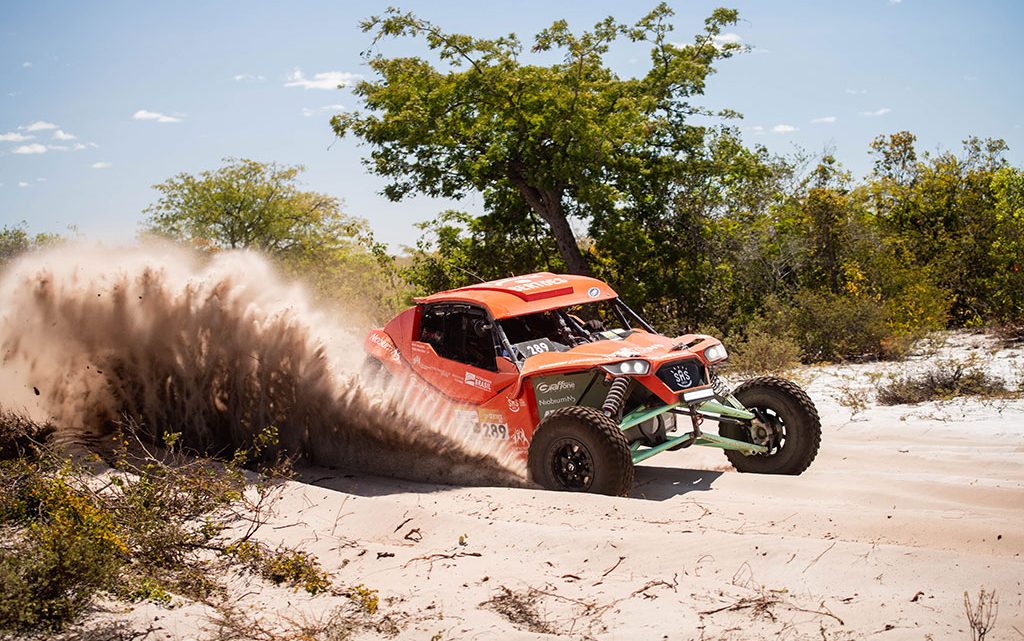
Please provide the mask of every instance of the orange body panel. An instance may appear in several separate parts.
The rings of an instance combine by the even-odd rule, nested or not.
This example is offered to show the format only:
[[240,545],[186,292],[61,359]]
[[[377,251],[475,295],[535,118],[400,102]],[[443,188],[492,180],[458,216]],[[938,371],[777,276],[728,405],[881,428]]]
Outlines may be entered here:
[[494,319],[531,314],[548,310],[616,298],[617,294],[605,283],[597,279],[574,275],[564,275],[542,272],[524,276],[486,282],[415,299],[417,303],[454,302],[467,302],[486,306]]

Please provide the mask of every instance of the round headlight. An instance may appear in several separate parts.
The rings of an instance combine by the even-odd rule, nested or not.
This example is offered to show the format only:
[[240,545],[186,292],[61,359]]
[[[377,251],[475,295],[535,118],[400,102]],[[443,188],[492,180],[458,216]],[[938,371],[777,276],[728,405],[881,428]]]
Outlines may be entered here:
[[704,352],[705,359],[710,363],[717,362],[726,359],[728,355],[725,347],[721,343],[707,348]]

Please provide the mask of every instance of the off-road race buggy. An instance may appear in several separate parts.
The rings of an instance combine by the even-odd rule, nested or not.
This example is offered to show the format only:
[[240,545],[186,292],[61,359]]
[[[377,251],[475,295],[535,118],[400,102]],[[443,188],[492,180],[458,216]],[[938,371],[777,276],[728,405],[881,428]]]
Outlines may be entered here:
[[[544,488],[621,495],[632,489],[634,465],[664,451],[699,445],[721,448],[737,471],[777,474],[800,474],[809,466],[819,449],[821,429],[816,407],[796,383],[773,377],[757,377],[730,390],[714,370],[728,355],[720,340],[700,333],[671,338],[660,334],[627,306],[605,282],[582,276],[540,273],[472,285],[416,299],[416,304],[367,336],[368,368],[386,376],[413,377],[414,384],[426,383],[456,405],[482,437],[504,439],[527,459],[531,479]],[[701,429],[708,419],[717,422],[717,435]]]

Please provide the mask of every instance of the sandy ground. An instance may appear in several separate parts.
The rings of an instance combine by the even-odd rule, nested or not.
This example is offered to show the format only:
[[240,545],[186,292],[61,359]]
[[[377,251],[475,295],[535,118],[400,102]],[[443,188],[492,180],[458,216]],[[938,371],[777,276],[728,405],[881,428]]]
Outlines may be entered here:
[[[329,469],[303,469],[300,482],[289,483],[273,519],[260,531],[262,540],[299,545],[318,556],[341,587],[362,584],[379,592],[385,625],[359,631],[356,638],[443,639],[541,639],[557,637],[611,639],[971,639],[962,598],[983,588],[998,592],[998,617],[989,639],[1024,639],[1024,400],[983,401],[962,399],[912,406],[881,407],[873,402],[873,379],[924,364],[923,357],[909,363],[815,367],[797,373],[822,413],[824,432],[821,450],[810,470],[796,478],[734,473],[720,451],[698,448],[660,455],[639,466],[632,496],[617,498],[518,489],[445,487],[378,478],[342,476]],[[240,577],[235,586],[240,606],[271,622],[322,621],[333,597],[312,598],[285,589],[264,589]],[[197,605],[169,609],[147,604],[134,611],[135,628],[149,628],[151,639],[187,639],[213,631],[208,611]],[[990,338],[954,336],[937,357],[970,354],[1015,385],[1024,368],[1024,351],[997,350]],[[858,413],[838,401],[850,393],[868,401]]]

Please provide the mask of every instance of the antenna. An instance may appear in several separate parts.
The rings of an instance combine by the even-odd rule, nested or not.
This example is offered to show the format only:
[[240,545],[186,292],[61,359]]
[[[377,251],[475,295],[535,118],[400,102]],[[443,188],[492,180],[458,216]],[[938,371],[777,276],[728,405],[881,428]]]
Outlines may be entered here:
[[476,279],[481,283],[486,282],[485,279],[474,273],[468,270],[453,264],[452,267]]

